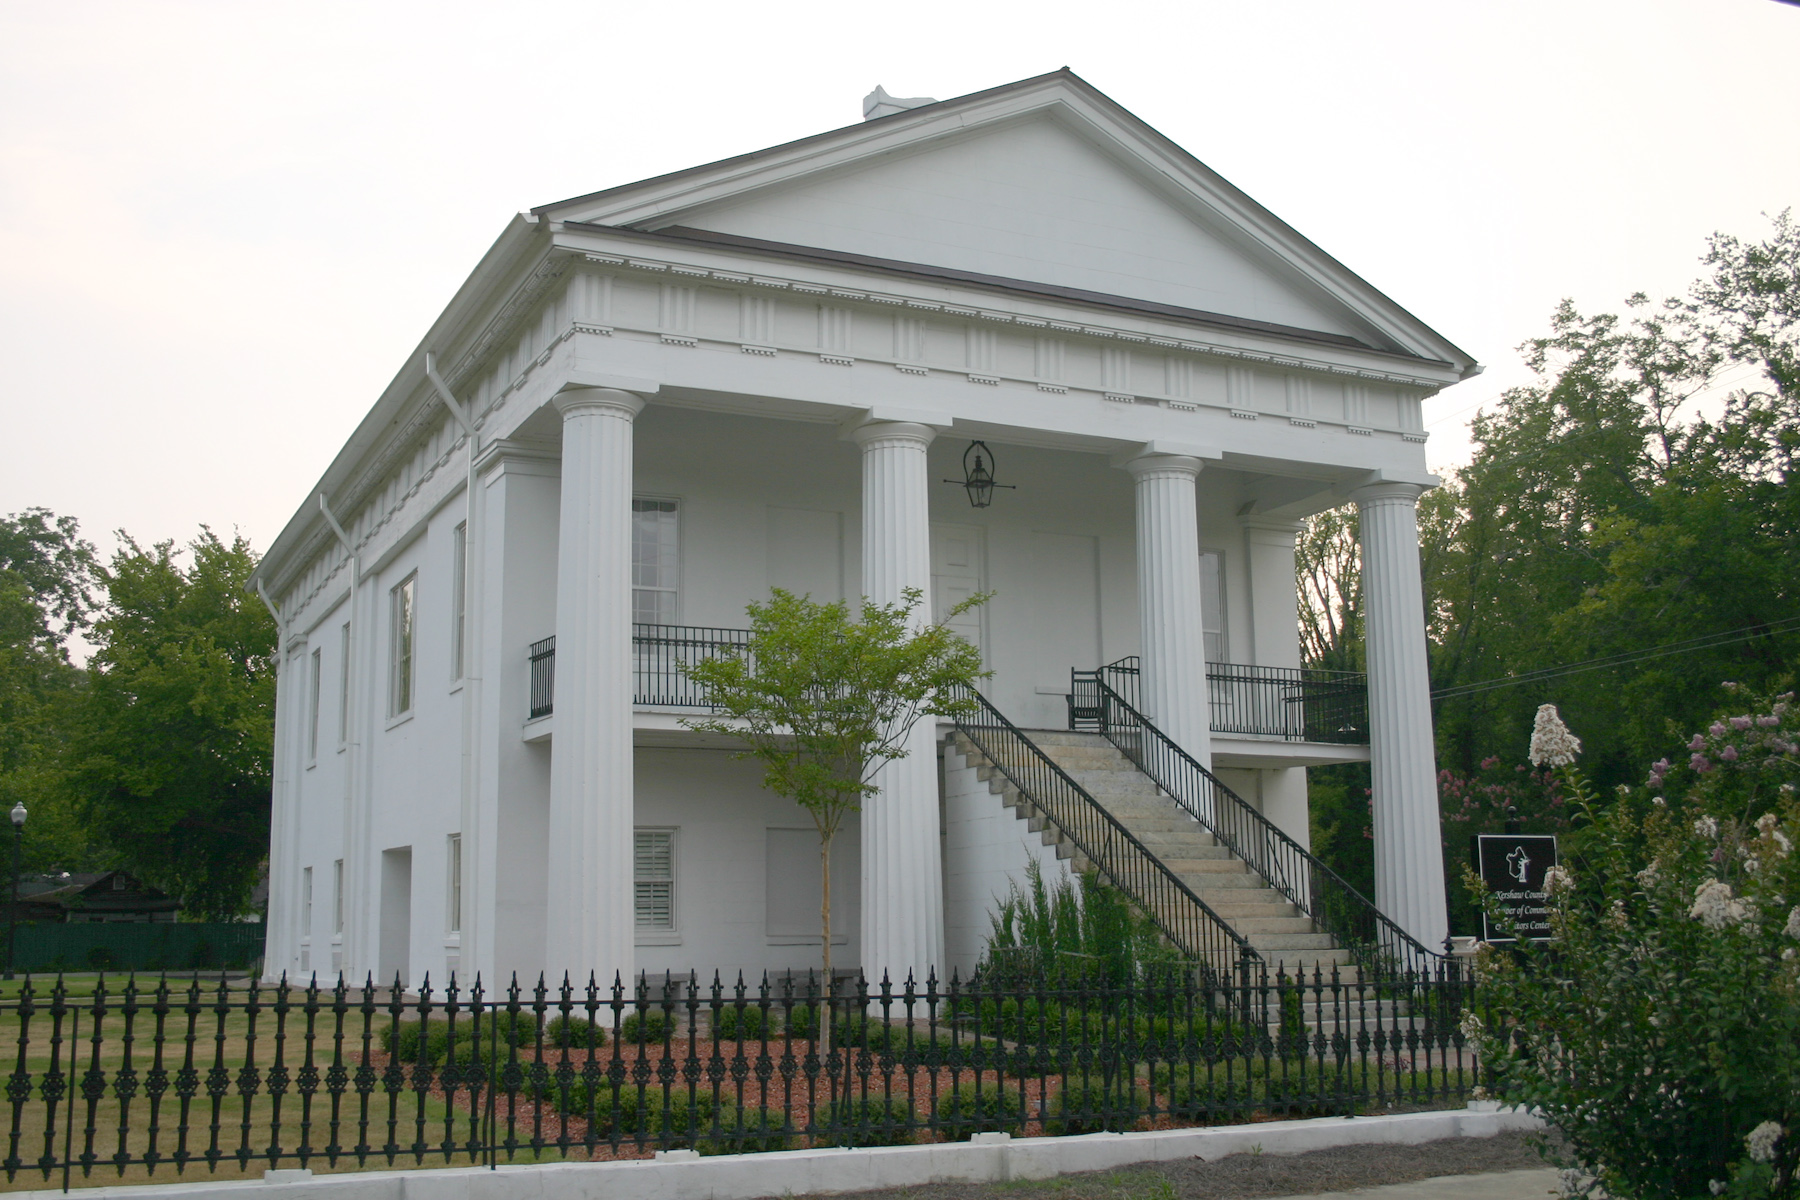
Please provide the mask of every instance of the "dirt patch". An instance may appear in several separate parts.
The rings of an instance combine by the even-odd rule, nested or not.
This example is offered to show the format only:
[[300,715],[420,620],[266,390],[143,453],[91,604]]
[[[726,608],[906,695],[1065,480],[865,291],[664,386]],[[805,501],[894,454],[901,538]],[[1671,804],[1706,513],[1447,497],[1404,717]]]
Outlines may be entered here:
[[1212,1161],[1193,1159],[1064,1176],[1052,1180],[996,1184],[950,1183],[856,1194],[855,1200],[1233,1200],[1304,1195],[1411,1182],[1437,1177],[1538,1168],[1547,1165],[1531,1144],[1537,1134],[1509,1133],[1486,1138],[1449,1138],[1416,1145],[1354,1145],[1293,1155],[1238,1154]]

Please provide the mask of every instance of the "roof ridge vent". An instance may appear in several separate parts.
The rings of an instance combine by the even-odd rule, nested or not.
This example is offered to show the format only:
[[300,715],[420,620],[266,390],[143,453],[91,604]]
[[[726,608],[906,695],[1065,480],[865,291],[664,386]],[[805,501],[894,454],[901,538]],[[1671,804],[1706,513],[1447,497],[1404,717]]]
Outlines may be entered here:
[[935,103],[937,99],[929,97],[897,98],[889,95],[880,84],[863,99],[863,120],[871,120]]

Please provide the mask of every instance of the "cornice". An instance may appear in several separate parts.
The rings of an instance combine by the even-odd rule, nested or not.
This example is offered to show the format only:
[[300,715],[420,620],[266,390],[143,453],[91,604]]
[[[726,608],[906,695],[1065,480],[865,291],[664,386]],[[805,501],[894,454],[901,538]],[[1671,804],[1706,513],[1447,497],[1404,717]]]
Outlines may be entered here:
[[[1450,363],[1428,363],[1437,373],[1352,366],[1297,349],[1277,351],[1240,346],[1194,333],[1177,336],[1148,332],[1099,319],[1060,320],[1008,307],[1005,303],[960,304],[892,289],[872,289],[837,286],[777,270],[746,271],[740,267],[714,267],[652,253],[629,253],[570,246],[565,249],[600,267],[652,276],[679,275],[733,288],[750,288],[865,305],[886,310],[900,309],[1114,343],[1140,344],[1215,359],[1403,387],[1433,394],[1451,382],[1443,373],[1454,369]],[[570,224],[563,227],[573,234],[619,234],[629,237],[633,231]],[[1345,353],[1384,359],[1392,354],[1372,347],[1345,347]],[[1279,339],[1279,333],[1245,329],[1234,336]],[[1079,308],[1079,301],[1042,300]],[[1176,322],[1178,317],[1156,318]]]

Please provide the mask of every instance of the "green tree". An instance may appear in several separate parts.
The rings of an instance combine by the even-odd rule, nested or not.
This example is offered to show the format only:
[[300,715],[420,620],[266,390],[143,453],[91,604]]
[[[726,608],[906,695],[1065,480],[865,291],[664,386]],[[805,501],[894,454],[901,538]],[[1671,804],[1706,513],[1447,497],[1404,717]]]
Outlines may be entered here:
[[96,647],[74,725],[65,777],[79,814],[116,864],[180,899],[186,914],[218,920],[245,913],[268,847],[277,630],[264,605],[243,590],[258,558],[241,535],[228,543],[206,529],[183,552],[167,541],[145,549],[127,537],[103,577],[106,600],[91,635]]
[[843,820],[878,789],[873,777],[882,765],[906,757],[908,734],[922,718],[965,715],[974,711],[973,683],[984,676],[978,650],[948,628],[947,622],[987,600],[986,594],[969,597],[934,624],[921,624],[915,617],[924,600],[918,589],[906,589],[902,603],[883,605],[864,599],[857,619],[846,602],[824,604],[776,588],[768,601],[748,605],[751,629],[747,650],[706,658],[685,668],[690,677],[707,689],[718,716],[683,720],[685,726],[738,739],[747,745],[738,756],[761,763],[767,789],[800,805],[812,820],[819,835],[822,875],[821,924],[823,972],[828,984],[831,977],[830,849]]
[[22,802],[29,810],[25,865],[30,872],[95,866],[99,862],[59,785],[58,773],[70,712],[79,695],[84,673],[70,660],[69,641],[86,627],[92,612],[92,592],[96,581],[94,547],[80,538],[76,521],[37,508],[0,518],[0,813]]

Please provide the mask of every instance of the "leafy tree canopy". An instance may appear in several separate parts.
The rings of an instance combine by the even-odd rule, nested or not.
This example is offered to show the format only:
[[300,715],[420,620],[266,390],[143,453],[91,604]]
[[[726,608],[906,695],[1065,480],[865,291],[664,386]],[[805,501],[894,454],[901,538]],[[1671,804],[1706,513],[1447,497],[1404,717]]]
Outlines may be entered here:
[[241,536],[227,543],[207,529],[183,551],[168,541],[146,548],[129,539],[102,575],[106,599],[90,636],[97,648],[89,662],[87,685],[73,727],[66,779],[80,816],[119,866],[181,899],[185,914],[220,920],[245,912],[268,845],[277,629],[265,607],[243,589],[258,558]]

